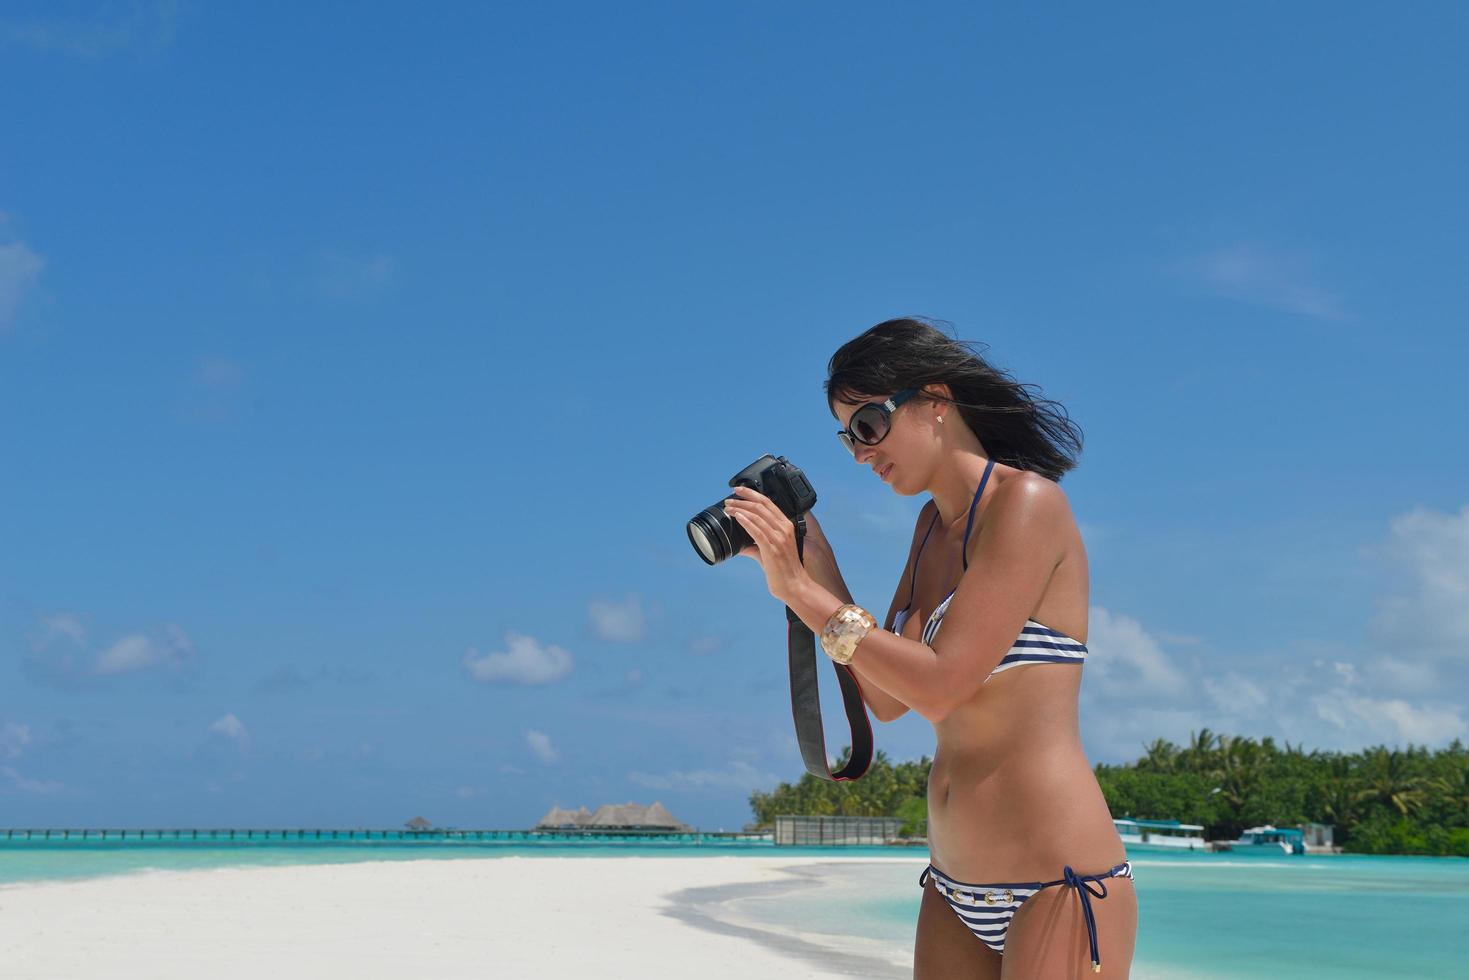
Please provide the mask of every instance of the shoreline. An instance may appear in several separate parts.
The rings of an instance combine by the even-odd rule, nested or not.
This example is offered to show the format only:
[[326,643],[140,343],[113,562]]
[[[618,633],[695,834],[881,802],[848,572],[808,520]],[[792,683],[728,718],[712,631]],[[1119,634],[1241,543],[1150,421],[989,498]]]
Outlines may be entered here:
[[702,980],[744,980],[752,976],[897,978],[893,964],[756,927],[731,914],[724,904],[742,897],[775,895],[819,886],[819,864],[907,859],[858,857],[509,857],[459,861],[439,859],[146,871],[86,879],[19,882],[0,888],[0,957],[9,976],[48,980],[103,973],[119,980],[183,980],[205,974],[219,978],[350,976],[361,978],[516,976],[682,978],[695,966]]
[[912,980],[911,949],[906,965],[816,941],[797,930],[777,931],[764,924],[756,924],[732,912],[728,906],[744,898],[753,897],[776,899],[801,891],[823,887],[821,868],[836,863],[882,863],[892,858],[813,858],[774,869],[789,876],[787,881],[705,885],[681,889],[664,897],[671,904],[662,913],[703,930],[750,940],[776,952],[802,960],[819,969],[835,969],[844,977],[874,978],[878,980]]

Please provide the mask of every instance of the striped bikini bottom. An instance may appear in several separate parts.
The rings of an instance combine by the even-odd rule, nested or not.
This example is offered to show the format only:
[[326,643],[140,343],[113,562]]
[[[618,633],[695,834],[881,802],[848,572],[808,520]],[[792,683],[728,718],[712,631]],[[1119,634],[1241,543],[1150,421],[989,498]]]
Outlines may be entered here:
[[1080,900],[1089,935],[1091,956],[1094,972],[1101,971],[1094,917],[1090,902],[1091,898],[1106,898],[1107,889],[1103,879],[1114,877],[1133,878],[1130,862],[1125,861],[1105,872],[1095,875],[1077,875],[1069,865],[1064,867],[1062,879],[1046,882],[977,884],[953,880],[929,864],[920,875],[919,884],[924,887],[931,876],[938,890],[973,934],[997,953],[1003,954],[1006,935],[1013,916],[1023,902],[1044,888],[1060,885],[1074,888]]

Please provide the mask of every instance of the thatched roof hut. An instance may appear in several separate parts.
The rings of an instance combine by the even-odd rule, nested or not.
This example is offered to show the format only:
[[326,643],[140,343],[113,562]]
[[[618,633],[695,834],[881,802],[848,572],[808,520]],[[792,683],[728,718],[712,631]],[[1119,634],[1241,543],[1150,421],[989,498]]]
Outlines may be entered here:
[[583,805],[577,811],[573,811],[554,806],[535,824],[535,828],[549,828],[554,829],[586,826],[592,819],[592,813]]
[[420,816],[417,816],[405,824],[406,828],[412,830],[423,830],[430,829],[433,825],[431,822]]
[[555,806],[535,824],[535,829],[558,829],[573,828],[641,830],[663,830],[683,832],[691,832],[696,828],[678,821],[660,802],[646,806],[630,802],[622,804],[604,804],[593,814],[584,806],[572,811]]
[[589,826],[605,828],[632,829],[650,829],[680,831],[692,831],[694,828],[675,819],[669,811],[659,802],[655,801],[652,805],[644,806],[630,802],[623,804],[606,804],[600,807],[592,817]]

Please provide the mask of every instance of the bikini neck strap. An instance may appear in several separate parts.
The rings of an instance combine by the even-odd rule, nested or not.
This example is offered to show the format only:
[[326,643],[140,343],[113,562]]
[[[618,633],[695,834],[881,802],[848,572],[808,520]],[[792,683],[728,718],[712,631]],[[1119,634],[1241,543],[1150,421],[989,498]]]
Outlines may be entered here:
[[967,555],[967,545],[974,518],[975,510],[985,487],[994,463],[994,459],[990,458],[972,502],[970,509],[963,540],[963,566],[966,571],[968,566]]

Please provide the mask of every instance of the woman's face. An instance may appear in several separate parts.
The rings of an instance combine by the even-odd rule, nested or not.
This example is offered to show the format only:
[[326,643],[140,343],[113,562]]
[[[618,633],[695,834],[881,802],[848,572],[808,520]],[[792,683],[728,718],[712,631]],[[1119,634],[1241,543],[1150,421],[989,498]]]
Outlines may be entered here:
[[[853,442],[854,462],[871,468],[876,475],[900,494],[904,485],[912,485],[914,475],[924,468],[933,451],[931,425],[932,416],[924,414],[925,403],[920,399],[914,398],[905,402],[890,414],[888,433],[875,445]],[[840,426],[849,426],[852,415],[868,402],[883,403],[895,393],[888,392],[872,396],[862,395],[850,396],[863,399],[859,404],[833,403]]]

